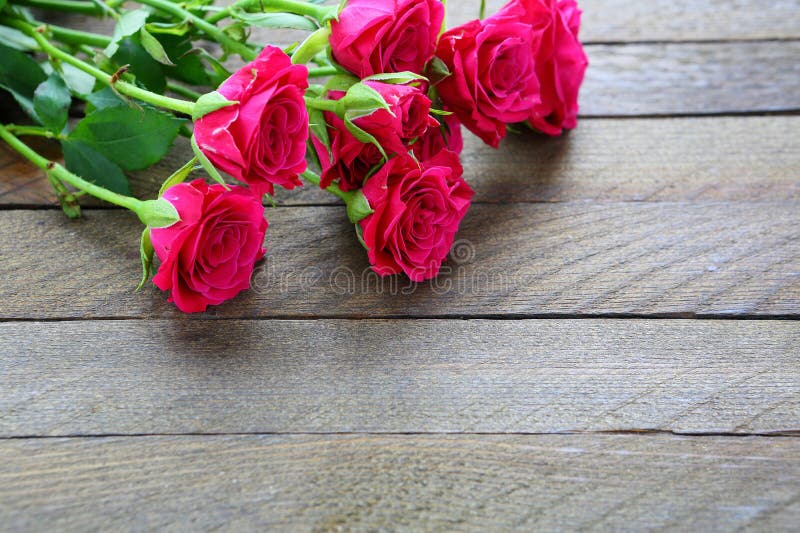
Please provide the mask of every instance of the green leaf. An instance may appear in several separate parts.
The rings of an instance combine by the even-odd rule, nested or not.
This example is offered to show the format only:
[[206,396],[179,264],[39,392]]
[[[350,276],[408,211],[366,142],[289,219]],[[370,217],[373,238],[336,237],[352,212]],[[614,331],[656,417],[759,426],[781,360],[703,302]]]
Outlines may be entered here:
[[161,94],[165,91],[167,83],[162,65],[153,58],[138,41],[138,37],[129,37],[120,42],[118,51],[113,58],[116,63],[120,65],[129,65],[128,72],[134,75],[138,81],[151,91]]
[[140,291],[150,278],[153,264],[154,254],[154,250],[150,235],[150,228],[146,227],[143,231],[140,243],[140,254],[142,265],[142,278],[135,291]]
[[126,177],[118,165],[111,161],[88,144],[77,140],[67,139],[61,141],[66,168],[86,180],[117,193],[129,196],[131,195],[130,187]]
[[86,100],[93,108],[92,112],[97,110],[115,107],[125,106],[128,104],[121,98],[110,87],[106,87],[98,91],[92,93],[87,96]]
[[227,100],[222,94],[216,91],[214,91],[203,95],[199,98],[193,108],[192,119],[196,121],[208,114],[209,114],[222,108],[238,104],[240,102]]
[[[38,46],[35,40],[16,29],[5,26],[0,26],[0,43],[11,48],[22,51],[30,51],[37,50]],[[0,0],[1,4],[3,0]]]
[[52,73],[47,79],[38,86],[34,94],[33,104],[35,112],[44,126],[54,133],[59,134],[65,128],[68,118],[68,111],[72,99],[69,89],[63,79],[57,73]]
[[174,63],[170,59],[161,43],[143,27],[139,31],[139,38],[142,46],[150,55],[154,59],[160,63],[167,66],[174,66]]
[[197,157],[193,158],[169,177],[161,186],[158,196],[160,197],[171,187],[185,181],[187,177],[191,174],[198,162]]
[[219,172],[207,157],[202,151],[197,143],[195,136],[192,136],[191,141],[191,145],[194,153],[198,160],[209,175],[213,180],[227,187],[227,185]]
[[117,52],[120,44],[124,39],[137,33],[144,25],[150,13],[144,9],[139,9],[127,12],[119,18],[112,34],[112,42],[103,50],[104,55],[110,58],[114,56]]
[[126,170],[140,170],[148,167],[163,158],[169,149],[178,133],[182,121],[169,114],[147,108],[136,109],[122,106],[99,109],[81,120],[70,135],[70,139],[84,142]]
[[70,90],[76,94],[83,96],[91,93],[95,85],[96,79],[91,75],[68,63],[61,63],[60,68],[60,73]]
[[389,73],[381,73],[369,76],[362,81],[376,81],[391,84],[405,85],[407,84],[418,85],[422,82],[428,82],[427,78],[421,75],[406,71],[407,72]]
[[162,198],[155,200],[149,200],[142,202],[142,205],[137,212],[140,220],[147,226],[154,228],[166,228],[181,220],[176,208],[173,204]]
[[235,10],[231,14],[234,19],[244,22],[251,26],[266,28],[283,28],[313,31],[317,30],[319,26],[309,18],[299,15],[287,13],[268,12],[262,13],[249,13],[239,10]]
[[38,121],[34,108],[33,99],[36,88],[48,78],[40,66],[29,56],[19,51],[0,44],[0,87],[10,92],[26,113]]
[[170,67],[166,66],[162,68],[168,76],[192,85],[208,86],[210,85],[217,86],[230,75],[226,73],[213,82],[204,65],[203,61],[198,53],[199,49],[193,49],[191,39],[173,35],[161,34],[159,40],[176,66]]

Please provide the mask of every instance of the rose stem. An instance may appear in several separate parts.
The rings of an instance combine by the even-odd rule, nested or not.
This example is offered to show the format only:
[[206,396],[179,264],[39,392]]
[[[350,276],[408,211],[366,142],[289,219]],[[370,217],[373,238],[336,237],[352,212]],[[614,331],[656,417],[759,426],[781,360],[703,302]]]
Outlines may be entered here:
[[239,9],[246,11],[249,9],[266,7],[283,10],[290,13],[309,16],[321,22],[328,17],[335,6],[321,6],[294,0],[239,0],[239,1],[224,9],[210,16],[206,20],[211,23],[215,23],[231,15],[232,11]]
[[239,55],[246,61],[251,61],[257,57],[258,52],[243,44],[231,38],[215,25],[168,0],[139,0],[139,3],[153,7],[159,10],[172,15],[183,21],[188,21],[194,26],[207,35],[216,41],[226,49]]
[[17,28],[34,38],[41,49],[52,58],[68,63],[82,70],[108,85],[113,87],[122,94],[157,106],[188,115],[192,115],[194,103],[157,94],[123,81],[113,81],[112,76],[90,64],[76,58],[50,43],[39,30],[43,27],[36,28],[22,21],[1,17],[0,23]]
[[[345,192],[340,189],[337,184],[333,183],[324,190],[334,195],[347,202],[356,194],[356,191]],[[308,182],[317,186],[320,186],[321,179],[319,175],[309,170],[304,171],[300,176]]]
[[144,203],[138,199],[116,193],[87,181],[74,174],[61,165],[47,159],[36,152],[11,133],[7,127],[0,125],[0,137],[10,146],[35,165],[45,171],[48,175],[67,183],[80,190],[100,199],[121,207],[137,212],[141,209]]
[[308,70],[310,78],[323,77],[329,76],[337,74],[341,72],[337,67],[331,66],[324,67],[312,68]]

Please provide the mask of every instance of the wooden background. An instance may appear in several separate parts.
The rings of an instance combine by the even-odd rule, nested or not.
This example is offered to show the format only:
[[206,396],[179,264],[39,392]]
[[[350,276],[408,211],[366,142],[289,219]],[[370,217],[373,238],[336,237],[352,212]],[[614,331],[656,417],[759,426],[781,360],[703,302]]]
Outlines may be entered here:
[[[316,190],[284,194],[269,212],[268,261],[255,273],[253,290],[203,316],[182,317],[153,287],[136,294],[139,224],[127,213],[89,202],[83,221],[68,221],[58,209],[42,175],[0,148],[0,530],[95,529],[477,530],[590,529],[795,530],[800,522],[800,64],[800,4],[799,0],[581,0],[590,66],[582,94],[582,119],[576,131],[555,140],[529,133],[506,140],[497,152],[467,138],[464,165],[477,194],[455,255],[436,284],[409,286],[364,275],[367,265],[340,206]],[[133,179],[137,193],[149,196],[189,152],[180,142],[169,160]],[[477,2],[450,1],[451,22],[463,22],[477,13]]]

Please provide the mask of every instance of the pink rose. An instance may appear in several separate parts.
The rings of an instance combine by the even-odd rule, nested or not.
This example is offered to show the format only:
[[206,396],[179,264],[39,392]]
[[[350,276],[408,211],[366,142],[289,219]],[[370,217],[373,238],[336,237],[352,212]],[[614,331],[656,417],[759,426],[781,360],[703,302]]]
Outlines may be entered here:
[[[553,5],[552,14],[552,23],[548,26],[536,59],[536,70],[541,89],[541,103],[536,106],[528,122],[534,127],[549,135],[559,135],[563,129],[571,129],[576,127],[579,108],[578,101],[579,92],[588,64],[588,59],[578,38],[581,16],[581,12],[575,0],[550,0]],[[530,5],[539,3],[533,0],[522,0],[521,3],[526,6],[526,13],[531,14]]]
[[448,31],[441,36],[436,53],[452,73],[437,84],[437,90],[447,108],[454,112],[464,125],[489,145],[497,147],[506,134],[506,124],[524,121],[529,118],[535,106],[540,103],[539,82],[536,74],[535,53],[540,46],[543,30],[523,20],[525,10],[507,6],[503,11],[482,21],[475,20]]
[[334,60],[361,79],[377,73],[409,71],[420,74],[433,55],[437,39],[444,17],[444,7],[439,0],[348,0],[338,19],[331,21],[331,32],[330,42]]
[[421,161],[431,159],[444,150],[448,150],[453,152],[458,155],[463,151],[463,138],[461,132],[461,125],[455,115],[446,115],[441,118],[441,124],[438,120],[436,124],[429,127],[426,131],[412,146],[414,155]]
[[[410,142],[425,133],[430,126],[439,124],[435,118],[429,115],[431,100],[417,87],[368,81],[366,84],[376,90],[389,105],[390,110],[379,109],[369,115],[355,119],[354,124],[368,133],[374,136],[388,154],[407,153]],[[374,167],[382,162],[383,158],[377,147],[370,143],[363,143],[348,131],[342,119],[332,112],[324,112],[331,148],[330,153],[320,141],[312,136],[312,140],[322,167],[320,187],[326,188],[336,180],[343,191],[358,189]],[[328,96],[332,100],[339,100],[346,94],[340,91],[331,91]]]
[[327,123],[331,152],[313,135],[312,141],[321,165],[321,176],[320,185],[323,189],[336,182],[343,191],[350,191],[360,188],[364,180],[374,167],[380,164],[383,158],[379,150],[372,144],[363,143],[354,137],[347,129],[342,119],[332,112],[325,112],[324,116]]
[[175,206],[181,220],[170,227],[151,230],[151,241],[161,264],[153,280],[154,284],[164,291],[172,290],[169,301],[173,301],[181,311],[189,313],[202,312],[210,305],[217,305],[236,296],[239,292],[248,288],[255,263],[264,255],[263,244],[267,223],[261,201],[246,188],[235,186],[227,190],[219,184],[209,186],[202,179],[188,183],[182,183],[169,188],[162,197]]
[[417,87],[368,81],[364,83],[378,92],[387,103],[390,109],[379,109],[371,114],[354,120],[355,125],[374,136],[388,154],[407,152],[406,145],[412,140],[420,136],[432,125],[437,124],[436,119],[430,116],[431,100]]
[[304,94],[308,84],[308,72],[305,66],[292,65],[289,57],[279,48],[267,46],[253,62],[244,66],[222,84],[218,90],[227,100],[240,102],[206,115],[196,122],[194,133],[199,147],[215,166],[249,185],[259,197],[265,193],[273,194],[275,184],[290,189],[301,185],[298,175],[306,169],[305,152],[308,135],[308,115],[304,101]]
[[359,222],[371,265],[377,273],[384,276],[405,272],[412,281],[418,282],[435,277],[449,252],[461,221],[469,208],[473,192],[462,176],[463,171],[456,154],[446,151],[435,158],[420,163],[413,156],[406,154],[390,159],[378,172],[367,180],[362,190],[374,212]]

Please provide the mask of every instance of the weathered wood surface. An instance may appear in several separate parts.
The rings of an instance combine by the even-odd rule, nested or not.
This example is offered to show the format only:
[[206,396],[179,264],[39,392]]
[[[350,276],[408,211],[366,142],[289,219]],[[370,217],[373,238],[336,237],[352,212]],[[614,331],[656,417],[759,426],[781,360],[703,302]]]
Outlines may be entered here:
[[[552,138],[531,133],[509,136],[496,151],[471,135],[467,135],[462,158],[468,180],[475,191],[474,203],[556,202],[589,200],[594,202],[657,201],[800,200],[800,136],[791,134],[800,129],[800,116],[771,117],[711,117],[699,119],[599,119],[582,121],[579,128],[562,137]],[[6,147],[0,150],[0,205],[31,206],[52,205],[55,201],[46,178],[34,168],[19,161]],[[178,139],[174,150],[155,167],[132,175],[132,188],[139,197],[154,197],[164,179],[191,157],[191,149],[186,139]],[[276,199],[281,205],[317,205],[338,203],[338,198],[312,187],[293,191],[278,191]],[[86,205],[99,205],[86,199]]]
[[[632,2],[628,0],[579,0],[578,4],[584,12],[580,37],[587,43],[606,42],[744,40],[749,39],[783,39],[800,37],[800,1],[796,0],[693,0],[650,0],[646,2]],[[448,4],[449,26],[459,24],[478,17],[480,1],[451,0]],[[506,0],[488,0],[486,14],[493,14]]]
[[559,529],[728,531],[748,528],[765,531],[793,531],[800,520],[800,439],[770,438],[681,438],[665,436],[304,436],[174,436],[131,438],[9,440],[0,443],[0,521],[11,530],[52,529],[82,531],[101,529],[164,530],[202,529],[307,531],[374,530],[490,531]]
[[[685,316],[755,316],[798,315],[800,303],[800,211],[796,202],[702,202],[595,204],[591,203],[478,205],[465,218],[454,253],[436,282],[412,286],[403,278],[380,279],[369,272],[366,256],[340,206],[268,209],[271,226],[267,236],[268,259],[255,270],[252,290],[211,312],[220,317],[395,316],[503,316],[627,314]],[[177,317],[178,313],[154,287],[137,294],[139,224],[133,215],[117,211],[88,211],[84,220],[71,221],[54,211],[0,211],[0,280],[0,318]]]
[[590,63],[581,92],[581,114],[585,116],[701,114],[714,113],[800,111],[800,41],[782,42],[751,42],[694,44],[602,45],[587,47]]
[[500,321],[402,320],[376,321],[136,321],[0,323],[0,334],[5,354],[0,363],[2,394],[0,401],[0,437],[129,434],[366,432],[389,433],[533,433],[652,430],[687,433],[800,434],[800,324],[793,322],[749,321],[547,320]]

